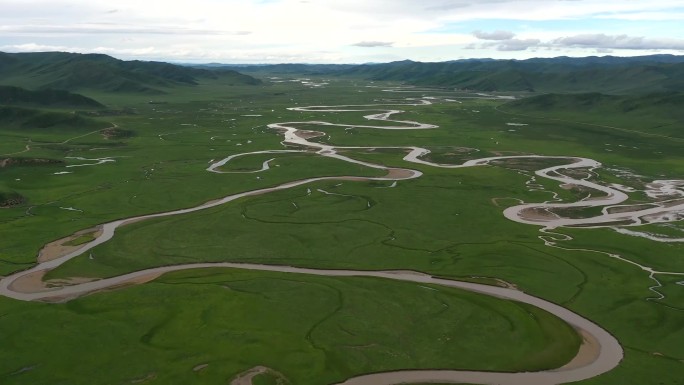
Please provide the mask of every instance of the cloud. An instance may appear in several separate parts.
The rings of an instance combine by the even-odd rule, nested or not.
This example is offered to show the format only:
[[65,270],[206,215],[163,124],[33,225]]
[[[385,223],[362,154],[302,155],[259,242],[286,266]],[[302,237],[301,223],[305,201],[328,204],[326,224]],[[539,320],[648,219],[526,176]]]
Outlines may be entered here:
[[270,62],[306,61],[351,62],[378,61],[383,58],[435,61],[470,55],[498,58],[523,58],[532,56],[536,48],[549,55],[553,53],[573,55],[595,54],[599,50],[613,50],[622,56],[658,52],[677,53],[683,46],[677,35],[677,20],[684,19],[682,0],[572,0],[256,0],[189,0],[167,1],[160,7],[161,0],[0,0],[0,45],[27,50],[27,43],[47,48],[51,46],[67,50],[91,51],[95,49],[116,55],[157,59]]
[[353,46],[370,48],[377,47],[392,47],[394,43],[392,42],[372,41],[363,41],[351,45]]
[[[580,34],[572,36],[568,36],[545,41],[538,39],[517,39],[513,38],[507,39],[496,39],[490,38],[491,41],[481,44],[479,48],[493,48],[499,51],[524,51],[529,49],[544,48],[556,50],[579,49],[592,49],[598,53],[610,53],[616,50],[677,50],[684,51],[684,39],[660,38],[649,38],[641,36],[594,34]],[[492,33],[485,36],[495,35],[497,37],[501,37],[505,36],[504,34]]]
[[484,40],[496,40],[494,41],[503,40],[509,40],[513,38],[515,34],[509,31],[505,31],[499,30],[492,32],[485,32],[478,30],[473,32],[473,36],[479,39]]
[[536,48],[541,44],[541,40],[537,39],[515,39],[515,34],[510,31],[498,30],[491,32],[486,32],[478,30],[473,32],[473,35],[478,39],[492,41],[481,45],[485,48],[494,48],[499,51],[524,51],[531,48]]
[[494,45],[498,51],[524,51],[530,48],[534,48],[540,46],[541,42],[539,39],[511,39],[502,41],[498,44]]
[[661,11],[657,12],[648,11],[638,12],[611,13],[609,14],[594,16],[599,19],[614,19],[621,20],[640,21],[647,20],[656,21],[679,20],[684,20],[684,12],[680,9],[676,9],[666,12]]
[[466,2],[467,3],[460,3],[451,1],[444,3],[441,2],[437,4],[425,6],[424,9],[428,11],[447,11],[455,9],[461,9],[470,6],[470,4]]
[[[203,63],[220,61],[234,63],[339,63],[344,59],[334,52],[302,50],[274,50],[270,49],[238,50],[205,49],[201,47],[192,47],[182,48],[165,46],[161,47],[149,46],[145,47],[125,48],[113,46],[104,46],[92,47],[72,45],[74,46],[46,45],[34,43],[16,44],[0,45],[0,52],[43,52],[56,51],[78,53],[101,53],[127,60],[137,59],[142,60],[158,60],[162,58],[167,61],[190,62],[194,61]],[[403,58],[394,58],[395,61]]]
[[518,20],[539,21],[576,19],[599,17],[619,19],[624,18],[635,18],[635,20],[646,20],[650,17],[661,18],[665,17],[672,18],[673,13],[677,12],[681,15],[674,19],[681,19],[682,0],[631,0],[625,1],[603,0],[442,0],[344,0],[317,0],[316,3],[330,9],[340,10],[351,14],[363,16],[369,14],[382,15],[386,18],[397,19],[420,19],[426,21]]
[[59,51],[69,51],[76,52],[73,48],[65,46],[52,45],[48,45],[33,43],[27,43],[23,44],[6,45],[0,46],[0,51],[7,52],[36,52]]
[[564,37],[553,40],[550,44],[556,46],[562,47],[581,48],[614,49],[637,50],[684,50],[684,39],[660,38],[649,38],[641,36],[615,35],[597,34],[581,34],[573,36]]
[[186,28],[171,26],[158,26],[154,27],[142,26],[132,26],[108,23],[90,23],[92,24],[70,25],[28,25],[0,26],[0,32],[10,34],[117,34],[139,34],[162,35],[236,35],[243,36],[252,33],[249,31],[228,31],[205,29]]
[[159,50],[153,47],[135,48],[94,47],[96,48],[91,48],[70,46],[52,45],[47,45],[32,43],[25,43],[27,44],[6,45],[0,46],[0,51],[15,52],[52,52],[56,51],[78,53],[98,53],[116,55],[132,56],[135,57],[153,54],[160,52]]

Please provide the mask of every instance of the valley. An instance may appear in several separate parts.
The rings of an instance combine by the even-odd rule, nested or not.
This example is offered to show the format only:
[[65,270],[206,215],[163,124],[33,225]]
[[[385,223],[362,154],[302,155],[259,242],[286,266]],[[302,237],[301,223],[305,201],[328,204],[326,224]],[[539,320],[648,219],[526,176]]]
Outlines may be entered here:
[[656,371],[662,383],[677,384],[684,354],[681,346],[684,267],[680,257],[684,230],[683,160],[676,117],[648,109],[673,126],[655,131],[635,126],[619,112],[609,112],[614,98],[595,115],[573,111],[575,101],[539,112],[526,93],[482,92],[412,86],[323,75],[308,81],[281,81],[280,77],[239,85],[211,77],[156,94],[87,89],[81,92],[107,108],[90,105],[98,113],[85,115],[62,110],[31,112],[34,106],[3,107],[1,192],[15,200],[0,211],[0,295],[5,350],[0,353],[2,383],[227,383],[256,368],[250,383],[372,384],[429,383],[643,383]]

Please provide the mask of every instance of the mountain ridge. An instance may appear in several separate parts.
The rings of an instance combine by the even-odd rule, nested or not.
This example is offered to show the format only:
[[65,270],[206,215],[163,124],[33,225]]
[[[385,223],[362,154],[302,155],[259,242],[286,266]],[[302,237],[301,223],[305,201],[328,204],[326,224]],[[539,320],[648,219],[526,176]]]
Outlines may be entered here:
[[260,80],[230,69],[201,69],[154,61],[123,61],[104,54],[84,54],[60,52],[0,53],[0,84],[26,88],[34,90],[57,89],[69,91],[94,90],[109,92],[164,94],[164,89],[179,86],[193,86],[203,79],[222,79],[236,85],[256,85],[261,84]]
[[398,81],[413,85],[434,86],[483,91],[522,92],[603,92],[607,93],[662,92],[684,89],[684,56],[660,56],[631,58],[626,61],[603,58],[597,62],[595,57],[585,59],[567,58],[494,61],[442,62],[436,63],[404,62],[395,62],[384,64],[359,66],[340,72],[339,75],[356,76],[377,81]]

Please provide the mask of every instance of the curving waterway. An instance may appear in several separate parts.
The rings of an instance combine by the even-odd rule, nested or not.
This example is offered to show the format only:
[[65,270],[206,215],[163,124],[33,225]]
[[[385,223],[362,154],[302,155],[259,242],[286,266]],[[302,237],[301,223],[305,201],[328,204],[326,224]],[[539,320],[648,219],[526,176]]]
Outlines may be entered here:
[[[339,150],[360,149],[398,149],[406,152],[404,161],[441,168],[460,168],[486,166],[495,162],[523,160],[556,160],[560,165],[544,168],[534,172],[537,176],[559,182],[564,185],[585,188],[602,194],[596,197],[568,203],[552,202],[522,204],[505,209],[503,213],[507,219],[522,223],[541,226],[547,245],[554,246],[549,230],[561,226],[607,227],[668,221],[684,211],[684,202],[657,202],[646,208],[640,207],[611,211],[610,208],[627,200],[628,196],[618,189],[602,185],[584,178],[568,177],[564,172],[580,169],[589,171],[601,167],[600,163],[591,159],[575,157],[529,155],[492,157],[470,160],[460,164],[439,164],[421,159],[431,151],[418,147],[342,147],[308,140],[326,135],[322,132],[298,129],[302,125],[310,126],[396,130],[435,129],[435,125],[391,119],[402,110],[386,108],[394,104],[373,104],[368,105],[316,106],[290,108],[296,111],[319,112],[373,112],[364,117],[370,121],[381,121],[383,125],[349,125],[315,121],[274,123],[267,126],[283,134],[283,145],[302,149],[270,150],[236,154],[212,163],[206,170],[210,172],[229,173],[220,169],[235,158],[257,154],[311,153],[385,171],[387,176],[379,177],[345,176],[312,178],[288,182],[277,186],[238,193],[194,207],[112,221],[101,225],[96,239],[71,252],[40,263],[30,269],[14,273],[0,280],[0,295],[24,301],[65,301],[98,291],[147,281],[167,272],[204,268],[227,268],[338,277],[343,276],[372,277],[453,287],[499,298],[527,303],[554,314],[575,328],[596,346],[589,355],[581,349],[578,357],[570,364],[558,369],[535,372],[508,373],[444,370],[408,370],[368,374],[348,379],[339,385],[386,385],[427,382],[456,383],[545,385],[578,381],[599,375],[616,367],[624,355],[619,343],[610,333],[591,321],[561,306],[514,289],[439,278],[413,271],[369,271],[314,269],[267,265],[232,263],[200,263],[159,267],[94,281],[51,288],[40,287],[32,289],[17,284],[20,280],[47,272],[113,238],[117,228],[130,223],[156,218],[186,214],[225,204],[241,198],[264,194],[326,180],[375,181],[399,181],[417,178],[423,174],[419,171],[407,168],[398,168],[357,160],[342,154]],[[603,207],[602,214],[586,218],[565,217],[548,210]],[[413,99],[396,106],[417,106],[430,104],[434,98]],[[265,172],[269,169],[270,158],[260,169],[250,172]],[[660,274],[682,274],[674,272],[654,272]],[[539,210],[549,215],[538,215]]]

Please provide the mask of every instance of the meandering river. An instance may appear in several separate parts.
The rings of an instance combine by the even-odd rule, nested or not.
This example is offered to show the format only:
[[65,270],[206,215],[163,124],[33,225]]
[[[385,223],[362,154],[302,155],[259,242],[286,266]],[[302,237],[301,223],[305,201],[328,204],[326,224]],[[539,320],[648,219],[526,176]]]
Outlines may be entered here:
[[[592,353],[576,364],[557,369],[537,372],[512,373],[442,370],[410,370],[368,374],[348,379],[340,384],[351,385],[373,385],[430,382],[496,384],[525,384],[530,385],[553,384],[578,381],[596,376],[613,369],[622,359],[623,351],[619,343],[610,333],[591,321],[561,306],[514,289],[438,278],[414,271],[371,271],[312,269],[283,266],[231,263],[200,263],[159,267],[94,281],[47,289],[43,288],[34,290],[18,289],[16,283],[26,277],[51,270],[113,238],[116,229],[129,223],[162,217],[182,215],[218,206],[243,198],[291,188],[325,180],[378,181],[399,181],[417,178],[423,175],[420,171],[408,168],[397,168],[354,159],[343,154],[341,150],[378,148],[399,149],[405,151],[404,161],[435,167],[448,168],[480,167],[503,161],[553,159],[562,164],[537,170],[536,176],[556,181],[569,186],[582,187],[602,194],[590,199],[566,203],[558,202],[528,203],[506,208],[503,213],[506,218],[521,223],[541,226],[546,230],[564,226],[602,227],[628,223],[634,225],[660,221],[684,210],[684,203],[655,204],[651,207],[612,212],[605,208],[622,203],[629,198],[624,192],[589,180],[568,176],[563,173],[575,169],[593,170],[602,166],[599,162],[588,158],[529,155],[490,157],[470,160],[458,165],[433,163],[422,159],[431,151],[418,147],[343,147],[310,141],[310,138],[324,136],[321,132],[297,129],[302,125],[310,126],[395,130],[436,129],[435,125],[391,119],[402,110],[386,109],[390,104],[371,105],[317,106],[291,108],[296,111],[319,112],[373,112],[365,116],[370,121],[381,121],[383,125],[347,125],[315,121],[274,123],[267,126],[283,134],[283,145],[300,147],[301,150],[269,150],[235,154],[210,164],[207,172],[226,173],[220,169],[237,157],[268,153],[273,154],[306,152],[386,171],[385,177],[369,177],[349,176],[312,178],[288,182],[277,186],[235,194],[194,207],[118,220],[100,225],[99,237],[76,250],[36,265],[30,269],[16,272],[0,280],[0,295],[24,301],[65,301],[97,291],[152,279],[166,272],[204,268],[227,268],[339,277],[343,276],[372,277],[452,287],[533,305],[557,316],[574,327],[597,345]],[[572,208],[604,207],[602,214],[587,218],[563,217],[548,210]],[[420,106],[430,104],[434,98],[408,99],[409,103],[400,105]],[[262,168],[252,172],[267,172],[272,159],[263,163]],[[548,215],[530,215],[531,211],[546,211]]]

